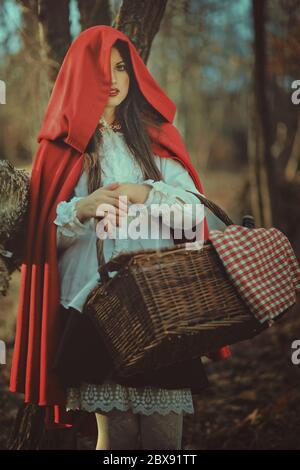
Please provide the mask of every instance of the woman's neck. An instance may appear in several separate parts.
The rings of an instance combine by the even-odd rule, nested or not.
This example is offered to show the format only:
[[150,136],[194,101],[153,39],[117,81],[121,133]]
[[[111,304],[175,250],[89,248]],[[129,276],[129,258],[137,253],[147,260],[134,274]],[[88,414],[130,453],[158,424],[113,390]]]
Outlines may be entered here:
[[114,108],[112,108],[104,110],[103,115],[104,119],[108,125],[110,125],[114,122],[115,118],[115,112]]

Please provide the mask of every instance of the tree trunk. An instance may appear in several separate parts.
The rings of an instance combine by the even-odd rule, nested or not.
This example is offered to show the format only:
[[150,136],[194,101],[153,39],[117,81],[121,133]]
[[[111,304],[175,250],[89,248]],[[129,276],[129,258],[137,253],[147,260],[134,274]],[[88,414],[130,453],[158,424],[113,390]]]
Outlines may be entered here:
[[[269,226],[274,225],[278,226],[280,222],[280,200],[278,190],[279,185],[278,176],[276,169],[276,161],[272,158],[271,149],[272,140],[271,135],[271,128],[269,118],[270,115],[267,97],[267,88],[268,84],[266,70],[266,43],[265,32],[266,0],[253,0],[253,16],[255,36],[254,45],[255,60],[254,73],[255,107],[254,124],[256,140],[255,145],[255,163],[252,162],[252,171],[257,171],[259,198],[259,205],[261,213],[259,219],[263,225]],[[255,191],[257,189],[251,188]]]
[[249,101],[249,109],[253,111],[249,113],[247,145],[249,176],[250,192],[250,202],[256,226],[264,226],[266,218],[270,221],[270,214],[266,217],[264,209],[262,192],[261,191],[262,187],[261,176],[261,168],[259,154],[259,147],[261,143],[261,138],[258,134],[257,129],[257,124],[254,100],[253,93]]
[[64,450],[77,449],[77,432],[86,416],[82,415],[79,413],[74,416],[74,423],[72,428],[47,430],[44,423],[45,412],[45,408],[34,404],[23,404],[18,411],[17,415],[7,446],[8,450]]
[[285,171],[285,177],[288,182],[292,181],[295,179],[298,169],[300,161],[300,112],[298,115],[297,123],[297,127],[291,152]]
[[69,12],[69,0],[18,0],[24,9],[29,9],[37,17],[39,24],[39,40],[41,47],[41,56],[48,61],[48,74],[50,83],[54,83],[56,77],[61,64],[68,48],[71,42]]
[[17,415],[11,435],[9,438],[7,448],[10,450],[19,450],[38,449],[45,432],[44,423],[44,408],[31,404],[23,404],[18,411]]
[[115,20],[113,26],[127,35],[134,44],[144,62],[147,63],[152,43],[155,36],[159,30],[160,24],[164,15],[167,3],[167,0],[124,0]]
[[80,14],[80,22],[82,31],[90,27],[97,25],[111,25],[111,14],[110,9],[109,0],[78,0],[78,7]]

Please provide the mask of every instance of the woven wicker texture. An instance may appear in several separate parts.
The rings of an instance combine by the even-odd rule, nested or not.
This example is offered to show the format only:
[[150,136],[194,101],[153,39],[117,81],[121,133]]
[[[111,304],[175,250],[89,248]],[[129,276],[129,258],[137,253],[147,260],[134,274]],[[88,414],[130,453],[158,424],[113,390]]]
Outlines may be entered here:
[[[254,336],[263,328],[253,316],[231,283],[221,262],[209,239],[201,249],[187,249],[186,243],[179,244],[175,247],[153,250],[138,251],[121,254],[99,268],[102,283],[95,287],[86,300],[84,311],[91,317],[111,355],[119,375],[128,376],[146,369],[153,369],[201,356],[222,346]],[[233,223],[226,213],[214,203],[203,196],[195,193],[200,201],[227,225]],[[118,272],[112,279],[108,274],[109,270]]]

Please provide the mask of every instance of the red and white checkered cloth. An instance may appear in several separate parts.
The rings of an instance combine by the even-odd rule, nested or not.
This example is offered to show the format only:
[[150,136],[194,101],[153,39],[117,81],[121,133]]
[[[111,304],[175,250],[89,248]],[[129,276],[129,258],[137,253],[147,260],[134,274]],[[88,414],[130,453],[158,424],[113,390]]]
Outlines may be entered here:
[[253,313],[261,323],[273,319],[296,302],[296,292],[300,292],[300,267],[292,247],[288,239],[282,232],[275,228],[251,228],[235,225],[229,225],[224,232],[216,230],[210,230],[210,239],[220,258],[230,278],[238,291]]

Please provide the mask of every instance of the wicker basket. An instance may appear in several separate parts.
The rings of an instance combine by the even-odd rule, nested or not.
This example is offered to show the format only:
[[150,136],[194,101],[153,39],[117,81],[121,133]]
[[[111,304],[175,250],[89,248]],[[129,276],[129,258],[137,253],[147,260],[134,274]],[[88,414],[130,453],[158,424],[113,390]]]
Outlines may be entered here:
[[[254,317],[231,283],[213,246],[208,239],[201,249],[187,249],[186,242],[170,248],[122,253],[99,268],[102,282],[92,290],[87,299],[84,308],[85,313],[91,317],[111,355],[118,375],[125,377],[138,373],[146,369],[155,369],[204,355],[220,347],[253,337],[265,328]],[[215,203],[195,193],[202,203],[227,225],[232,225],[232,221]],[[108,271],[117,272],[111,279],[108,275]]]

